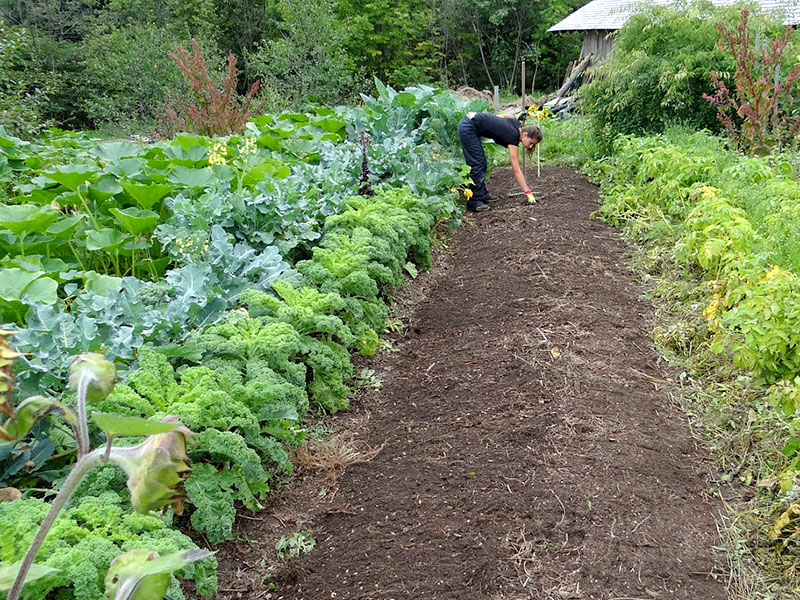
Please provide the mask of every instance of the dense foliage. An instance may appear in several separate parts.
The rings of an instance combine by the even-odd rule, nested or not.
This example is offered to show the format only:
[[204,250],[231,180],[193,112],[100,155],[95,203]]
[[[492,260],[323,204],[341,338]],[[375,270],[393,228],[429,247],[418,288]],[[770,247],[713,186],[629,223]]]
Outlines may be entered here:
[[278,276],[297,277],[291,266],[310,253],[310,246],[322,234],[324,218],[340,210],[346,197],[356,191],[361,167],[360,150],[353,140],[357,131],[368,131],[372,139],[368,154],[373,182],[407,187],[446,215],[455,208],[449,189],[460,181],[453,123],[465,106],[451,96],[425,87],[398,93],[381,85],[378,99],[367,98],[362,109],[319,110],[315,115],[289,114],[259,117],[248,124],[244,134],[216,140],[187,134],[169,142],[147,145],[123,142],[97,144],[80,135],[62,134],[31,143],[7,136],[0,138],[0,177],[5,173],[13,203],[0,204],[0,246],[4,271],[0,278],[0,312],[7,323],[25,328],[14,337],[17,348],[26,353],[27,368],[19,372],[19,385],[28,391],[59,384],[71,355],[101,349],[117,359],[131,359],[143,343],[159,346],[167,353],[197,354],[191,346],[179,350],[169,345],[183,340],[187,331],[218,319],[248,287],[266,291]]
[[[185,535],[172,528],[160,517],[131,512],[127,502],[120,495],[97,484],[95,478],[96,492],[87,490],[79,504],[65,511],[56,523],[39,554],[37,562],[58,569],[58,573],[41,579],[26,586],[22,598],[29,600],[36,600],[46,597],[51,590],[59,590],[58,599],[103,599],[103,578],[113,558],[124,551],[135,548],[148,548],[166,554],[197,546]],[[0,504],[0,563],[14,562],[22,556],[49,508],[47,503],[34,497]],[[199,593],[207,594],[216,589],[215,558],[211,561],[186,567],[180,577],[195,581]],[[166,596],[171,600],[182,600],[184,596],[176,579]]]
[[371,92],[373,76],[396,86],[430,83],[454,88],[463,85],[490,89],[492,84],[517,92],[520,84],[519,61],[528,60],[530,85],[534,71],[536,90],[557,88],[568,62],[578,57],[580,38],[577,34],[546,34],[547,29],[586,0],[505,0],[499,3],[468,0],[325,0],[312,7],[284,0],[232,2],[228,0],[119,0],[97,3],[86,0],[0,0],[0,124],[10,133],[26,138],[54,123],[67,128],[98,128],[115,132],[147,134],[158,119],[166,97],[187,92],[168,53],[195,38],[214,69],[220,70],[229,52],[238,59],[240,93],[244,93],[259,78],[261,82],[260,106],[272,111],[358,101],[358,92]]
[[[388,313],[388,290],[430,263],[430,231],[436,220],[454,216],[457,187],[463,180],[455,124],[470,105],[430,87],[417,87],[398,92],[377,81],[378,97],[364,97],[362,108],[320,109],[314,114],[263,115],[247,123],[242,134],[213,139],[189,134],[158,143],[92,142],[85,135],[56,132],[29,142],[5,134],[0,139],[6,203],[0,204],[3,276],[0,280],[0,308],[16,349],[26,352],[15,368],[17,393],[59,393],[71,354],[97,350],[114,360],[126,379],[106,398],[95,402],[94,409],[108,414],[159,421],[171,415],[195,432],[188,452],[193,468],[185,483],[190,525],[214,544],[230,537],[238,508],[258,509],[275,482],[293,472],[289,451],[305,439],[307,414],[340,411],[348,406],[353,368],[350,353],[373,354],[379,346]],[[161,553],[193,547],[188,540],[168,530],[169,518],[146,517],[149,529],[126,533],[131,507],[142,509],[141,499],[124,491],[120,472],[103,469],[86,480],[39,553],[45,567],[73,563],[65,572],[40,579],[26,598],[54,588],[64,597],[97,598],[108,563],[121,550],[143,546]],[[61,486],[75,443],[50,419],[41,419],[23,440],[0,444],[0,484],[25,489]],[[103,521],[101,532],[81,533],[102,552],[86,563],[47,550],[61,539],[60,524],[99,503],[113,500],[121,530]],[[0,507],[0,516],[32,511],[31,531],[47,506],[31,491],[24,499]],[[194,580],[201,595],[213,590],[213,574],[204,562],[178,573]],[[20,559],[27,537],[3,550],[2,563]],[[372,197],[359,196],[364,147]],[[148,546],[150,530],[167,531],[161,546]],[[371,143],[360,147],[355,140],[364,135]],[[181,597],[176,587],[168,598]]]
[[[51,590],[68,587],[59,597],[99,597],[101,580],[107,597],[130,598],[134,590],[137,597],[162,600],[171,586],[173,598],[182,594],[172,573],[179,570],[195,580],[202,594],[213,591],[213,553],[196,549],[185,536],[166,529],[166,522],[151,516],[152,511],[169,508],[180,515],[184,505],[183,482],[192,470],[185,450],[192,433],[172,415],[157,423],[138,416],[130,417],[92,411],[91,418],[106,435],[95,449],[89,434],[89,407],[105,399],[116,384],[116,367],[100,354],[88,353],[75,357],[70,367],[68,387],[77,396],[75,409],[58,400],[40,395],[17,401],[12,394],[14,379],[10,368],[18,354],[9,348],[8,332],[0,330],[0,414],[4,415],[0,436],[4,443],[23,441],[35,425],[52,415],[72,430],[76,458],[50,505],[35,499],[21,500],[22,493],[14,488],[5,488],[15,493],[0,505],[0,518],[5,530],[16,535],[0,540],[4,546],[0,561],[0,591],[7,592],[8,600],[46,596]],[[123,498],[112,489],[111,481],[97,476],[90,485],[98,496],[86,497],[80,506],[68,508],[68,503],[88,475],[111,464],[123,470],[131,506],[144,520],[129,515]],[[125,596],[115,593],[121,589],[129,590]],[[124,553],[120,545],[131,548]],[[12,518],[18,527],[11,527]]]
[[[581,90],[582,106],[591,118],[596,136],[607,141],[619,134],[641,134],[662,132],[669,124],[680,124],[696,129],[721,130],[716,108],[703,98],[703,94],[711,94],[715,89],[714,74],[732,90],[736,88],[733,81],[736,69],[733,56],[718,46],[720,34],[717,24],[735,27],[741,12],[734,8],[716,8],[702,1],[681,8],[652,7],[634,16],[618,32],[610,60],[600,67],[594,80]],[[767,18],[757,14],[748,25],[754,39],[757,31],[760,37],[781,32],[780,20]],[[797,55],[796,46],[786,54]],[[784,70],[788,71],[792,65],[785,61]]]
[[706,435],[728,469],[724,478],[752,486],[750,509],[739,525],[763,564],[782,562],[786,571],[792,574],[800,548],[796,545],[800,464],[800,378],[799,332],[800,328],[800,229],[798,165],[796,154],[748,158],[726,147],[725,140],[703,132],[696,133],[674,130],[665,135],[642,138],[624,137],[617,140],[612,157],[594,163],[591,170],[604,186],[605,197],[599,214],[614,224],[623,225],[642,249],[641,262],[652,291],[666,311],[654,334],[664,351],[683,365],[685,381],[695,380],[693,414],[700,414]]

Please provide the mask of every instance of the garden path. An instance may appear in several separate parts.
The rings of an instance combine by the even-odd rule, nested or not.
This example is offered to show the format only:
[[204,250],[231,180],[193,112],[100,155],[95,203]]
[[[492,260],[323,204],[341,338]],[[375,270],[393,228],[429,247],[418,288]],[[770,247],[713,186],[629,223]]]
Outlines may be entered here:
[[[393,340],[396,352],[385,352],[365,364],[382,379],[382,391],[361,395],[349,412],[326,421],[357,449],[381,449],[370,461],[349,466],[333,483],[321,474],[306,476],[290,486],[262,513],[241,523],[242,538],[221,549],[221,599],[491,599],[714,600],[727,598],[723,576],[715,561],[717,501],[712,498],[706,476],[708,454],[697,445],[669,393],[675,373],[661,363],[650,339],[653,310],[628,266],[619,232],[589,216],[597,208],[598,190],[582,176],[564,168],[544,168],[540,180],[531,175],[540,203],[523,205],[509,170],[497,170],[489,187],[498,200],[490,212],[468,216],[464,227],[449,233],[432,269],[397,294],[405,331]],[[273,546],[278,536],[309,529],[317,545],[310,553],[281,564],[268,580],[261,577],[275,564]]]

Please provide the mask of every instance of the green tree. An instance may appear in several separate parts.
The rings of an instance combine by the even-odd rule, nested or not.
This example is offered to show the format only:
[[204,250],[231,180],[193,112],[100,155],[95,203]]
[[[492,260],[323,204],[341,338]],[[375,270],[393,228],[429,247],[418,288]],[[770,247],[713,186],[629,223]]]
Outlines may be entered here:
[[[276,0],[215,0],[216,11],[218,15],[224,15],[224,18],[220,18],[217,30],[217,42],[222,52],[232,52],[236,57],[245,57],[242,73],[243,79],[239,92],[243,92],[255,79],[247,58],[265,40],[270,40],[278,38],[280,34],[276,26],[281,19]],[[307,11],[313,15],[314,11],[306,6]]]
[[252,76],[260,79],[269,104],[276,108],[301,108],[311,102],[331,104],[354,99],[361,86],[356,86],[355,66],[343,47],[350,37],[350,27],[336,16],[334,0],[318,0],[313,11],[309,11],[307,6],[290,0],[279,0],[277,6],[280,19],[277,29],[280,35],[276,38],[264,40],[248,58]]
[[12,134],[28,137],[51,124],[41,115],[47,102],[47,81],[26,68],[31,59],[30,37],[25,29],[5,26],[0,21],[0,125]]
[[490,88],[494,85],[519,93],[520,73],[519,64],[526,59],[528,69],[528,88],[536,72],[536,90],[556,88],[568,62],[578,56],[580,45],[579,35],[574,34],[548,34],[547,29],[587,1],[585,0],[437,0],[438,29],[442,32],[443,64],[447,80],[482,88]]
[[25,68],[27,80],[45,83],[43,91],[47,100],[41,105],[44,115],[55,120],[64,127],[84,127],[87,123],[82,106],[82,90],[74,82],[79,81],[82,67],[79,51],[80,41],[93,27],[95,19],[95,0],[0,0],[0,14],[6,24],[24,27],[27,34],[28,62]]
[[440,78],[436,68],[439,63],[439,33],[436,23],[434,7],[421,0],[340,0],[338,10],[340,20],[349,23],[351,34],[346,44],[346,50],[360,68],[369,75],[373,75],[395,86],[435,81]]
[[214,0],[109,0],[102,10],[98,19],[102,24],[114,27],[151,25],[175,34],[182,39],[200,38],[207,39],[213,38],[218,34],[221,16],[217,12]]
[[[82,47],[84,69],[83,76],[85,92],[84,109],[88,118],[95,127],[129,133],[151,131],[169,93],[183,89],[182,76],[168,55],[174,49],[177,39],[174,35],[154,25],[132,25],[85,38]],[[218,54],[212,44],[210,55],[214,56]],[[191,40],[178,40],[186,44]],[[203,47],[208,48],[209,44],[204,42]]]
[[715,22],[736,22],[738,10],[714,8],[708,1],[679,7],[653,7],[631,18],[618,34],[611,57],[592,82],[582,89],[582,106],[591,116],[594,130],[606,138],[621,134],[637,134],[663,131],[668,124],[679,123],[698,129],[707,128],[715,131],[719,129],[715,110],[701,95],[713,89],[711,70],[732,73],[733,60],[717,48],[718,32]]

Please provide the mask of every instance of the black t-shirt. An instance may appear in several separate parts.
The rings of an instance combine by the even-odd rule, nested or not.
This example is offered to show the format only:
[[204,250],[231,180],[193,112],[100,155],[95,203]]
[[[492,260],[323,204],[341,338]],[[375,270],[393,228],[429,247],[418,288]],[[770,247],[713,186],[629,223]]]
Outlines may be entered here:
[[472,120],[480,136],[491,139],[498,144],[504,147],[519,145],[520,140],[520,130],[522,123],[518,120],[514,118],[502,117],[488,113],[476,113]]

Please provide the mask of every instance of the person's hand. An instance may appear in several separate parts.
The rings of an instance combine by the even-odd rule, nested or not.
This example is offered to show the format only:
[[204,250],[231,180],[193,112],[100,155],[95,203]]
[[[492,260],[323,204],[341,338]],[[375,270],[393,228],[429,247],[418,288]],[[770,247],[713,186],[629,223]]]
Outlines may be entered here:
[[526,196],[530,204],[534,204],[536,203],[536,199],[531,190],[525,190],[524,193]]

